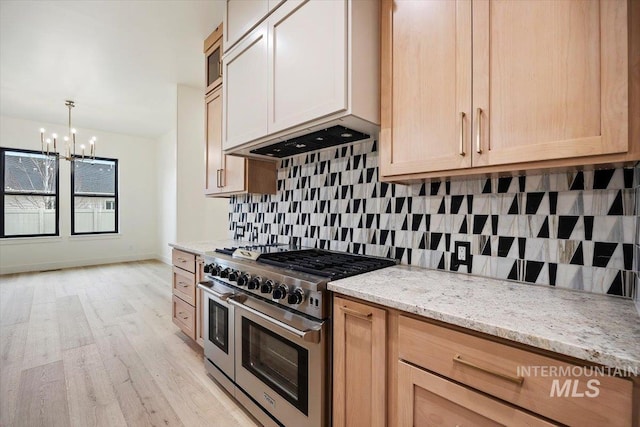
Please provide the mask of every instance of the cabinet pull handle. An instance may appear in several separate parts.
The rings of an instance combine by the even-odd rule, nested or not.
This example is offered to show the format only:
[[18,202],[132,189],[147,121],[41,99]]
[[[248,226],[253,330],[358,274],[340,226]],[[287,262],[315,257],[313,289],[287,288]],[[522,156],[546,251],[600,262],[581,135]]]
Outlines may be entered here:
[[496,370],[490,368],[482,367],[472,362],[462,359],[462,355],[456,354],[453,358],[453,362],[461,364],[490,374],[506,380],[517,384],[522,385],[524,381],[524,377],[520,376],[514,376],[500,372]]
[[482,110],[481,108],[477,108],[477,127],[476,132],[477,130],[476,139],[476,152],[481,155],[482,151],[481,139],[482,133],[482,127],[481,125],[482,121],[481,116],[482,118]]
[[180,257],[177,258],[178,261],[183,263],[187,261],[185,260],[187,259]]
[[346,307],[347,306],[343,306],[341,307],[340,307],[344,313],[349,315],[367,320],[368,320],[372,317],[372,313],[371,312],[367,313],[363,313]]
[[221,78],[222,75],[222,63],[219,59],[218,64],[218,74]]
[[181,281],[177,283],[179,284],[179,285],[183,287],[188,287],[189,285],[190,284]]
[[464,145],[464,122],[465,116],[466,116],[464,112],[460,112],[460,130],[459,153],[461,156],[465,156]]
[[221,188],[220,179],[220,171],[222,170],[218,169],[216,171],[217,186],[216,184],[217,188]]
[[224,173],[224,169],[220,169],[220,187],[225,187],[226,183],[224,181],[225,176]]

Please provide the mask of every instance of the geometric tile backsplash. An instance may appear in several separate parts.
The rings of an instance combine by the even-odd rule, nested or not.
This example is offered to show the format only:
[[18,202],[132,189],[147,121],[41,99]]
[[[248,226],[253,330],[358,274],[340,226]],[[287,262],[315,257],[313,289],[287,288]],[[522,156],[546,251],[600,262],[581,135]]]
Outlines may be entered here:
[[[230,236],[266,243],[293,243],[305,246],[396,258],[402,263],[424,267],[628,297],[637,298],[640,232],[640,171],[639,167],[543,174],[534,172],[521,176],[464,179],[406,185],[378,182],[378,156],[375,140],[362,143],[280,160],[276,195],[242,195],[230,197]],[[454,256],[458,241],[470,246],[469,266],[457,263]]]

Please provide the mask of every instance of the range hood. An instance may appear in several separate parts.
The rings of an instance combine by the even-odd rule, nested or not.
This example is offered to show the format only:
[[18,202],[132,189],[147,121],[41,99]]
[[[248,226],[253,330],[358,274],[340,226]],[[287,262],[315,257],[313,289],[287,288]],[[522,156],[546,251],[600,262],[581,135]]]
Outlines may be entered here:
[[224,154],[274,160],[375,138],[380,131],[380,5],[378,1],[333,0],[319,1],[284,2],[257,27],[225,53],[222,59],[223,73],[222,94],[222,143]]

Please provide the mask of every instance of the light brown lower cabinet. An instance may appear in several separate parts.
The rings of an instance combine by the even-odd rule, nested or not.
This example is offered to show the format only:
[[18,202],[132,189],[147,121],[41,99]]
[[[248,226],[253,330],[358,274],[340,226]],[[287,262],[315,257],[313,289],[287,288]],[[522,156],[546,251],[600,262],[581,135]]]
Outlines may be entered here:
[[399,387],[398,414],[400,426],[430,427],[449,426],[552,426],[557,425],[522,411],[517,408],[486,396],[478,392],[460,385],[402,361],[398,361],[398,379]]
[[175,249],[173,249],[172,254],[173,265],[172,270],[172,320],[185,334],[203,346],[202,331],[202,291],[197,288],[197,283],[201,281],[203,277],[203,272],[204,262],[203,258],[191,253]]
[[594,365],[542,350],[391,309],[348,297],[334,296],[334,339],[333,418],[335,427],[350,426],[479,426],[550,426],[555,425],[625,427],[640,427],[640,377],[625,378],[608,375],[605,369],[590,370]]
[[386,314],[385,310],[340,298],[335,296],[334,301],[333,404],[333,427],[369,427],[386,425],[386,394],[385,390],[386,372]]

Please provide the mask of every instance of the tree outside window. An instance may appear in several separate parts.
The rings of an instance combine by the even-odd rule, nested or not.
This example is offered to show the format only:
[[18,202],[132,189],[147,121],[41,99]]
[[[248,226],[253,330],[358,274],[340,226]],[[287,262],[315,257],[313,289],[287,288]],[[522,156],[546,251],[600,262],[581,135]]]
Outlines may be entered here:
[[55,155],[49,155],[36,151],[11,149],[0,147],[0,178],[2,185],[2,200],[0,204],[2,209],[0,237],[16,237],[55,236],[59,234],[58,193],[58,179],[59,175],[58,160]]

